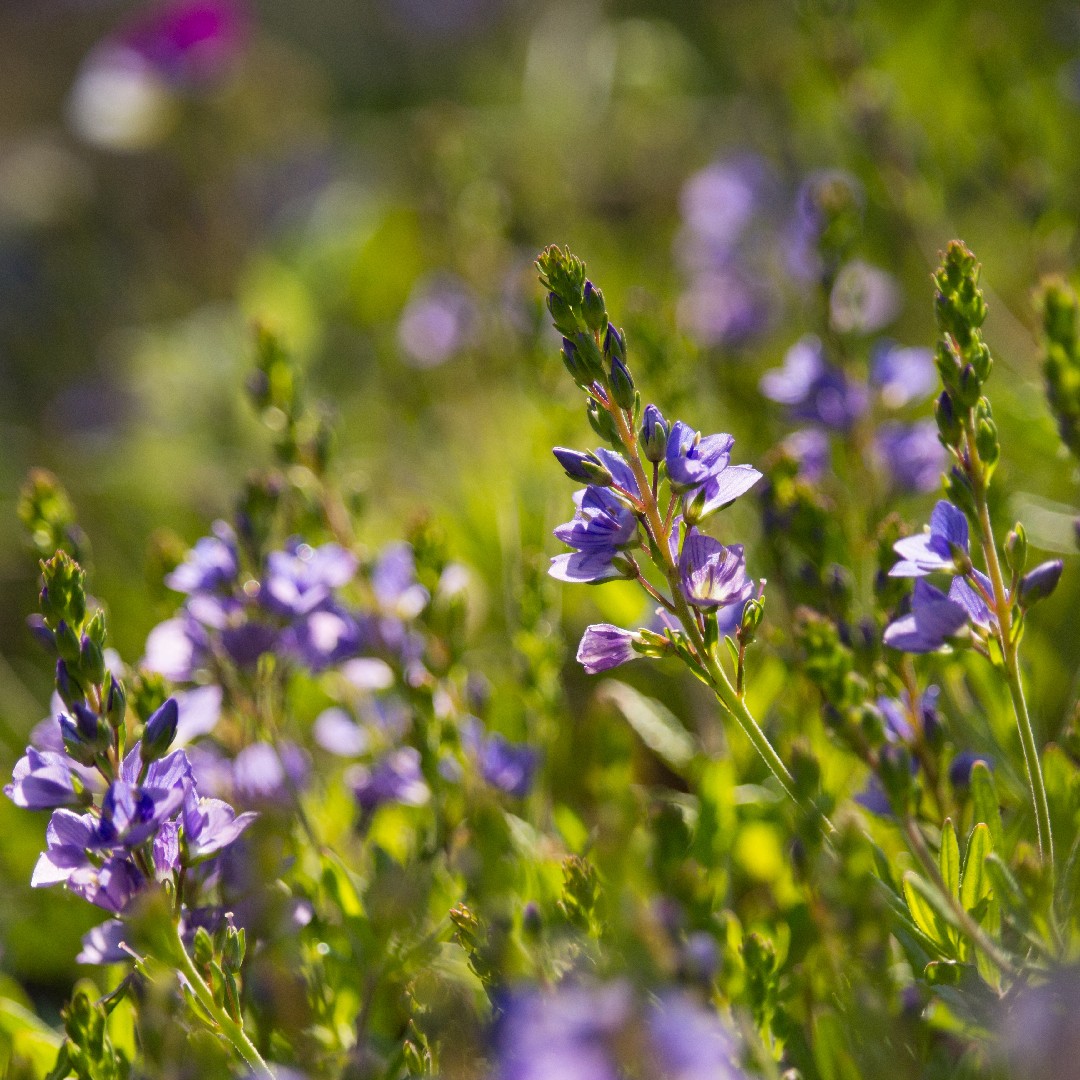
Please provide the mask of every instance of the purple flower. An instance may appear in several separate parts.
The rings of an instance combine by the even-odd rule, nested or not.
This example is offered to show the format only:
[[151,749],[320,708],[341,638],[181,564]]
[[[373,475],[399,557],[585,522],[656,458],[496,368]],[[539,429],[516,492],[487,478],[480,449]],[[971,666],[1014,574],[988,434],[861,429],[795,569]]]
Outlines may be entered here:
[[531,788],[540,758],[539,751],[525,744],[512,743],[499,734],[487,735],[478,721],[471,717],[462,728],[462,744],[470,756],[474,759],[485,782],[499,790],[518,798],[524,798]]
[[97,838],[97,818],[89,813],[81,815],[65,809],[58,809],[51,815],[46,832],[46,849],[39,857],[34,869],[31,880],[32,887],[40,887],[66,882],[75,870],[90,865],[87,849],[95,845]]
[[685,227],[694,238],[707,245],[714,257],[720,253],[726,254],[736,247],[761,206],[763,193],[769,180],[765,164],[759,159],[749,154],[729,161],[718,161],[692,175],[684,184],[680,199],[680,207]]
[[[952,595],[952,589],[949,596],[920,578],[915,584],[910,613],[896,620],[885,629],[883,640],[885,645],[903,652],[914,653],[932,652],[942,647],[948,639],[958,633],[968,622],[970,614],[967,607]],[[956,579],[953,586],[964,584],[961,579]]]
[[810,483],[819,483],[830,469],[831,451],[828,434],[817,428],[804,428],[793,432],[782,441],[781,447],[784,452],[798,463],[800,476]]
[[847,431],[865,413],[868,403],[868,395],[865,385],[851,381],[843,371],[826,363],[823,345],[817,337],[807,336],[795,343],[786,353],[783,367],[765,372],[759,384],[762,394],[771,400],[787,406],[793,420],[815,422],[833,430]]
[[68,890],[91,903],[115,914],[122,913],[131,900],[145,885],[145,879],[130,858],[114,857],[107,860],[100,867],[87,863],[73,870],[65,883]]
[[364,636],[356,619],[337,605],[328,604],[297,620],[282,633],[279,642],[281,653],[292,657],[313,672],[319,672],[357,654],[364,644]]
[[103,800],[95,841],[91,846],[105,848],[123,847],[131,850],[139,847],[156,834],[161,825],[178,809],[184,798],[184,788],[158,789],[143,787],[117,780],[110,785]]
[[878,389],[883,404],[889,408],[898,409],[929,396],[937,384],[938,376],[934,365],[933,354],[930,349],[918,347],[902,347],[891,341],[885,340],[876,343],[871,353],[870,366],[870,383]]
[[895,486],[904,492],[930,492],[938,487],[941,472],[946,462],[946,452],[938,437],[938,429],[934,420],[923,420],[912,424],[888,422],[881,425],[875,436],[875,448],[891,473]]
[[76,957],[76,963],[94,965],[107,965],[126,962],[132,959],[131,954],[122,948],[128,935],[127,927],[120,919],[110,919],[89,931],[82,939],[82,949]]
[[584,552],[613,552],[633,545],[637,537],[638,521],[633,511],[623,505],[615,494],[605,488],[590,485],[578,494],[580,498],[574,519],[554,529],[555,536],[566,545]]
[[33,810],[75,806],[85,803],[88,797],[80,779],[73,774],[70,761],[66,754],[50,751],[39,751],[32,747],[28,747],[25,755],[15,764],[11,783],[4,787],[5,794],[18,806]]
[[946,500],[941,500],[936,505],[931,515],[929,531],[897,541],[893,548],[901,558],[888,573],[892,577],[919,577],[940,571],[954,574],[956,568],[954,550],[967,553],[969,548],[969,535],[967,519],[962,512]]
[[370,740],[367,731],[353,720],[343,708],[331,707],[320,713],[314,722],[313,735],[318,745],[331,753],[345,757],[355,757],[364,753],[368,748]]
[[678,490],[696,489],[728,467],[734,439],[730,434],[717,434],[702,438],[700,434],[681,421],[676,421],[672,426],[667,442],[666,453],[667,474],[672,487]]
[[166,81],[178,84],[197,84],[218,78],[235,58],[247,35],[247,22],[242,5],[232,0],[183,0],[161,7],[128,26],[116,39],[118,45],[139,55]]
[[680,420],[673,424],[668,438],[665,456],[668,478],[674,490],[684,493],[684,508],[703,495],[704,501],[698,512],[699,520],[732,502],[751,488],[762,477],[758,471],[747,465],[730,465],[730,453],[735,439],[729,434],[719,434],[703,437]]
[[496,1034],[496,1080],[616,1080],[631,1073],[667,1080],[742,1080],[743,1074],[736,1065],[737,1045],[714,1012],[681,993],[666,993],[654,1004],[642,1004],[626,982],[618,982],[603,986],[561,986],[553,993],[527,992],[515,994],[508,1000]]
[[232,767],[232,786],[237,800],[244,803],[267,803],[288,804],[294,802],[297,793],[307,786],[310,778],[311,763],[308,754],[293,742],[282,742],[277,748],[265,742],[255,742],[243,748],[235,757]]
[[754,584],[746,575],[744,552],[742,545],[726,547],[716,540],[692,528],[683,542],[679,565],[682,588],[687,600],[696,607],[708,610],[744,604],[753,594]]
[[[631,546],[637,538],[638,520],[633,511],[623,505],[610,489],[591,485],[574,495],[578,508],[573,520],[556,528],[555,536],[568,546],[577,549],[575,553],[552,558],[549,572],[552,577],[569,582],[595,583],[627,575],[625,570],[612,563],[621,549]],[[604,463],[615,475],[619,468],[618,455],[598,450]],[[629,473],[629,467],[622,461],[622,465]],[[631,490],[637,491],[636,483]]]
[[173,590],[185,593],[212,592],[231,587],[236,581],[239,570],[239,563],[234,532],[224,521],[216,521],[213,526],[213,536],[200,538],[187,554],[184,561],[165,577],[165,583]]
[[200,798],[192,785],[183,799],[182,821],[185,844],[190,863],[202,861],[216,854],[237,839],[258,816],[254,811],[236,815],[232,807],[220,800],[211,798]]
[[429,599],[428,591],[417,582],[414,551],[408,543],[401,542],[389,545],[383,549],[372,571],[372,587],[376,598],[382,608],[404,619],[415,618],[425,607]]
[[271,552],[267,558],[265,577],[260,592],[260,601],[267,610],[286,617],[308,615],[329,600],[333,591],[351,581],[356,571],[357,559],[338,544],[330,543],[314,548],[294,538],[287,545],[284,551]]
[[735,267],[725,266],[697,274],[679,298],[677,313],[680,327],[701,344],[708,346],[736,346],[754,337],[769,326],[776,303],[776,298],[762,275],[750,273]]
[[205,665],[209,657],[209,640],[205,628],[185,613],[159,624],[151,630],[147,638],[142,666],[149,670],[160,674],[172,682],[188,682],[193,680],[198,670]]
[[639,635],[610,624],[595,624],[587,627],[579,645],[576,658],[583,666],[587,674],[595,674],[639,658],[641,654],[636,651],[633,645],[640,640]]
[[430,791],[422,775],[419,752],[411,747],[402,747],[386,754],[370,769],[360,766],[353,767],[347,775],[347,780],[360,807],[365,813],[369,813],[385,803],[392,802],[415,806],[424,805],[430,797]]
[[664,1080],[743,1080],[744,1074],[736,1065],[737,1046],[715,1011],[705,1008],[691,997],[680,993],[666,993],[648,1012],[648,1030],[652,1047],[652,1058]]

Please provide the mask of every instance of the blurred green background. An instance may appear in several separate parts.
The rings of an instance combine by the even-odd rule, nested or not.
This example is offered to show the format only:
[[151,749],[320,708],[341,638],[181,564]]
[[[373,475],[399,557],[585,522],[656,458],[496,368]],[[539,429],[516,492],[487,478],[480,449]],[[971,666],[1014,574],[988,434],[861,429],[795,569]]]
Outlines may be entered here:
[[[93,548],[93,591],[109,607],[114,645],[135,662],[148,630],[171,609],[146,559],[153,533],[167,527],[191,543],[230,508],[243,475],[266,461],[266,437],[241,396],[257,321],[277,330],[307,370],[311,392],[336,410],[340,469],[364,501],[363,537],[373,545],[396,536],[419,511],[431,512],[480,583],[476,660],[495,680],[508,677],[523,553],[556,553],[551,527],[571,515],[570,486],[548,454],[552,445],[592,445],[576,395],[560,364],[530,263],[545,243],[567,243],[584,258],[628,336],[634,369],[645,397],[699,429],[735,433],[737,461],[757,462],[790,426],[756,391],[758,379],[819,316],[820,301],[789,268],[797,185],[815,169],[846,169],[865,192],[858,256],[893,275],[903,302],[887,333],[906,345],[934,341],[929,273],[946,241],[961,236],[982,260],[991,313],[986,332],[1000,362],[991,387],[1004,445],[1002,518],[1023,514],[1038,547],[1068,552],[1077,489],[1042,396],[1031,292],[1042,273],[1071,271],[1080,245],[1080,5],[1002,0],[997,3],[776,0],[590,3],[505,0],[275,0],[185,5],[204,19],[175,29],[176,6],[99,0],[6,0],[0,25],[0,772],[21,754],[29,729],[46,714],[51,671],[24,628],[35,603],[36,565],[15,518],[18,487],[30,466],[51,468],[69,489]],[[33,986],[65,979],[79,934],[97,916],[72,898],[31,893],[27,883],[45,823],[0,802],[0,964]],[[751,161],[764,179],[738,281],[767,311],[747,332],[708,329],[734,279],[704,280],[693,248],[696,178],[716,162]],[[1079,593],[1068,573],[1061,595],[1033,620],[1034,707],[1047,734],[1062,724],[1080,648],[1070,617]],[[585,717],[590,689],[570,658],[587,619],[635,620],[642,606],[632,590],[554,590],[566,626],[568,686],[574,710]],[[653,668],[627,676],[683,712],[709,707],[672,674]],[[757,527],[752,504],[734,509],[723,528],[752,544]],[[925,521],[929,495],[895,500],[911,522]]]

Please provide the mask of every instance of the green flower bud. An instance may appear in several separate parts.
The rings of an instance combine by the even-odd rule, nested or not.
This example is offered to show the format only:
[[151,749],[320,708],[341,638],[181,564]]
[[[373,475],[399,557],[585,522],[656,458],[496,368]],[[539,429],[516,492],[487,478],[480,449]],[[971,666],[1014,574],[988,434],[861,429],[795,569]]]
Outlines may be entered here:
[[612,398],[619,407],[625,410],[634,408],[636,397],[636,393],[630,370],[620,361],[616,359],[612,361],[610,384]]
[[1028,546],[1025,529],[1021,523],[1017,522],[1013,529],[1007,536],[1005,544],[1005,553],[1008,566],[1015,575],[1022,572],[1026,563]]
[[603,294],[591,281],[586,280],[583,292],[582,310],[585,322],[589,329],[596,333],[601,333],[607,328],[608,320]]

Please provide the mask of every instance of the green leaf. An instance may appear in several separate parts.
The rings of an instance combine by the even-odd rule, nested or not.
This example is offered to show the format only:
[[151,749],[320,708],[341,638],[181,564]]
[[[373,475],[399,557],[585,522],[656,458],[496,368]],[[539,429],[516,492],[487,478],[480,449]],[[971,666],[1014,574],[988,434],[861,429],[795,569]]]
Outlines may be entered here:
[[903,889],[905,898],[913,919],[921,931],[940,949],[946,948],[948,940],[948,929],[946,921],[941,918],[935,909],[935,905],[927,901],[926,892],[931,888],[911,870],[903,876]]
[[972,912],[984,897],[988,896],[992,891],[991,881],[985,870],[985,862],[992,849],[992,841],[989,826],[981,822],[973,828],[968,843],[960,892],[961,903],[965,910]]
[[970,779],[973,813],[973,824],[983,823],[988,827],[993,848],[1000,848],[1003,832],[999,801],[993,776],[985,763],[978,760],[973,766]]
[[670,710],[658,701],[645,696],[626,684],[613,680],[602,683],[597,696],[614,704],[641,739],[675,773],[685,778],[690,778],[698,752],[696,741]]
[[960,887],[960,858],[958,841],[955,829],[951,820],[947,818],[942,829],[939,856],[939,865],[942,878],[947,891],[950,895],[958,896]]

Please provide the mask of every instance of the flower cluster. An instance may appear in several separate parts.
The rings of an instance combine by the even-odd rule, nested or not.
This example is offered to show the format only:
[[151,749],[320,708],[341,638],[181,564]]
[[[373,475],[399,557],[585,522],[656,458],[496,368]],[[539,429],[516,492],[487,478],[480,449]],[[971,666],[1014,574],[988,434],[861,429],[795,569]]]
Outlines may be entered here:
[[[901,409],[930,395],[935,379],[932,357],[929,349],[903,347],[882,339],[871,350],[869,381],[864,383],[828,360],[823,342],[816,336],[805,336],[788,349],[783,366],[766,372],[759,386],[764,396],[786,407],[791,420],[812,425],[795,433],[807,441],[805,446],[791,444],[796,457],[807,459],[803,469],[809,480],[823,474],[827,445],[825,433],[849,434],[870,411],[874,391],[877,401],[889,409]],[[930,491],[935,488],[946,457],[932,419],[910,422],[892,419],[882,423],[874,433],[873,456],[886,470],[898,491]]]
[[36,624],[39,636],[50,639],[58,652],[57,687],[64,709],[43,737],[50,748],[28,747],[4,792],[19,806],[34,810],[51,809],[46,848],[34,868],[32,886],[63,885],[73,893],[118,916],[126,912],[134,898],[156,882],[171,879],[211,859],[236,840],[256,817],[250,813],[238,815],[221,800],[201,797],[185,750],[170,750],[178,729],[179,709],[176,699],[168,698],[145,719],[140,738],[125,752],[128,722],[125,690],[120,680],[103,666],[104,623],[99,614],[86,619],[81,569],[61,553],[44,565],[43,618]]

